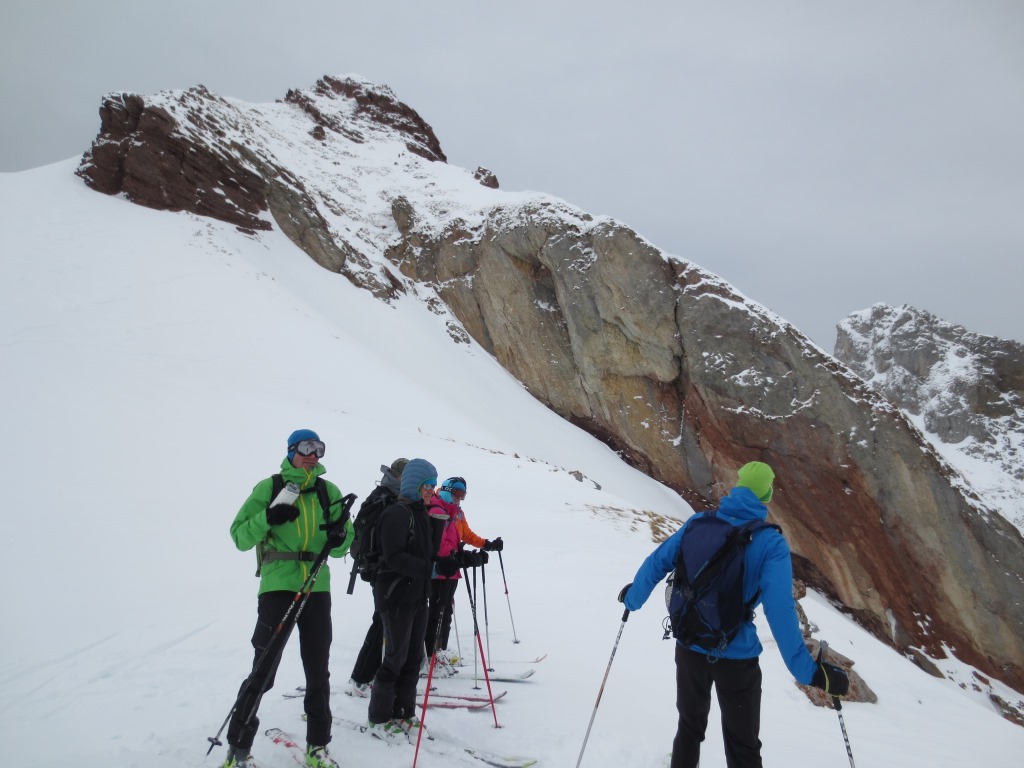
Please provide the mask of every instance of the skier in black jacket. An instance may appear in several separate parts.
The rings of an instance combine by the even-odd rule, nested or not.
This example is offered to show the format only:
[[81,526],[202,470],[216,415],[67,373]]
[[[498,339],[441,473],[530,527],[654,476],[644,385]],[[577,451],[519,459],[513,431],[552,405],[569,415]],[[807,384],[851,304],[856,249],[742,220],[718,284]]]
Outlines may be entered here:
[[[368,710],[369,732],[388,743],[416,741],[421,723],[415,714],[417,681],[424,652],[424,640],[428,614],[427,602],[437,546],[432,537],[430,519],[426,507],[437,484],[437,471],[431,463],[423,459],[412,459],[403,470],[399,500],[383,512],[380,524],[381,565],[374,580],[374,604],[380,615],[384,630],[384,657],[374,681]],[[437,560],[438,572],[449,576],[458,571],[458,561],[453,557]]]
[[[380,665],[384,634],[379,612],[375,608],[371,622],[351,673],[350,680],[350,695],[366,698],[370,696],[370,685]],[[401,478],[408,459],[398,458],[390,466],[382,465],[381,470],[383,474],[378,486],[367,497],[360,507],[360,515],[363,510],[383,504],[385,508],[393,504],[399,496]]]

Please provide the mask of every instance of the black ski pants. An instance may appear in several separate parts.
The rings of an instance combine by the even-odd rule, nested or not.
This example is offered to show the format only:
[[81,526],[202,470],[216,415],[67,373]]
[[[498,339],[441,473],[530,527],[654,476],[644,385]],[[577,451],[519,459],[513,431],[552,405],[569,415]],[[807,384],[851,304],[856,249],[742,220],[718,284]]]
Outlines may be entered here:
[[678,727],[673,744],[671,768],[697,768],[700,756],[700,746],[705,736],[711,701],[711,687],[715,688],[720,709],[726,764],[730,768],[762,768],[759,736],[761,691],[761,672],[758,659],[717,659],[677,644],[675,653],[677,693]]
[[432,579],[428,621],[425,639],[426,645],[426,655],[430,656],[435,650],[435,641],[437,641],[437,649],[446,649],[451,627],[455,593],[459,583],[458,579],[449,578],[445,579]]
[[374,610],[370,626],[367,631],[363,644],[359,652],[351,674],[352,681],[361,685],[369,684],[374,678],[381,664],[384,638],[383,626],[379,611]]
[[[329,702],[330,689],[329,652],[332,640],[331,597],[330,592],[315,592],[310,594],[296,625],[299,636],[300,654],[305,674],[306,688],[304,706],[307,717],[307,742],[312,745],[325,745],[330,742],[332,717]],[[273,649],[258,670],[256,665],[293,600],[296,593],[285,591],[272,591],[259,595],[257,623],[251,640],[254,651],[254,670],[240,690],[245,689],[232,715],[227,734],[228,744],[241,749],[250,750],[261,723],[256,715],[262,695],[273,687],[281,648]],[[283,632],[277,638],[277,644],[282,640]]]
[[413,717],[416,710],[416,691],[424,650],[424,638],[427,620],[427,601],[411,606],[390,607],[378,600],[377,607],[382,621],[384,636],[384,656],[376,675],[370,698],[368,717],[372,723],[381,723],[393,719]]

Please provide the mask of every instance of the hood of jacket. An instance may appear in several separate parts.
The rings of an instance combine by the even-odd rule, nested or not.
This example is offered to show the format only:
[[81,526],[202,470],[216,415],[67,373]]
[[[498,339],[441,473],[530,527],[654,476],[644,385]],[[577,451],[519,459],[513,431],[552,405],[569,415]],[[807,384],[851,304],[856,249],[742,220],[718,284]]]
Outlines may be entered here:
[[766,520],[768,512],[767,507],[750,489],[737,486],[730,491],[729,495],[721,499],[718,509],[717,515],[734,525],[738,525],[755,520]]

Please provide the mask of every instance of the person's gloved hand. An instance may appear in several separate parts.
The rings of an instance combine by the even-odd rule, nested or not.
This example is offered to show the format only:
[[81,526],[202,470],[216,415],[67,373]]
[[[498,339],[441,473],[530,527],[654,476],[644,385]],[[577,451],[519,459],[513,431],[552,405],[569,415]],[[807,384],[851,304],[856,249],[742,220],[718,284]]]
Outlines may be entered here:
[[465,551],[461,553],[461,562],[463,567],[470,568],[478,567],[481,562],[480,557],[480,553],[475,551]]
[[280,504],[269,507],[266,511],[266,518],[269,525],[274,526],[281,525],[296,520],[300,513],[297,507],[287,504]]
[[478,557],[480,565],[486,565],[489,561],[489,555],[487,551],[483,550],[480,550],[476,553]]
[[849,691],[849,676],[841,667],[825,662],[819,662],[811,682],[812,686],[820,688],[830,695],[835,696],[846,696]]
[[346,540],[348,532],[346,526],[342,523],[335,523],[330,525],[326,528],[327,542],[332,549],[342,546]]
[[498,537],[491,540],[485,540],[483,547],[484,551],[494,551],[499,552],[503,551],[503,543],[502,538]]
[[453,556],[439,558],[436,563],[437,572],[440,576],[451,577],[458,573],[460,566],[457,558]]
[[623,587],[618,594],[617,598],[618,602],[623,603],[627,594],[629,590],[632,586],[632,582]]

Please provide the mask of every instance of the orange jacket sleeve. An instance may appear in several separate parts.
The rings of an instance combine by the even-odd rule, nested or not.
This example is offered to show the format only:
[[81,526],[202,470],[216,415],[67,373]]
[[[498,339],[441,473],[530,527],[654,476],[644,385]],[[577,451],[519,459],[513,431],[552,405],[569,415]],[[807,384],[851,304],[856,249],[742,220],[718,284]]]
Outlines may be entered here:
[[456,524],[459,534],[460,541],[464,542],[479,549],[483,547],[486,540],[471,530],[466,519],[464,511],[460,507],[460,511],[456,521]]

